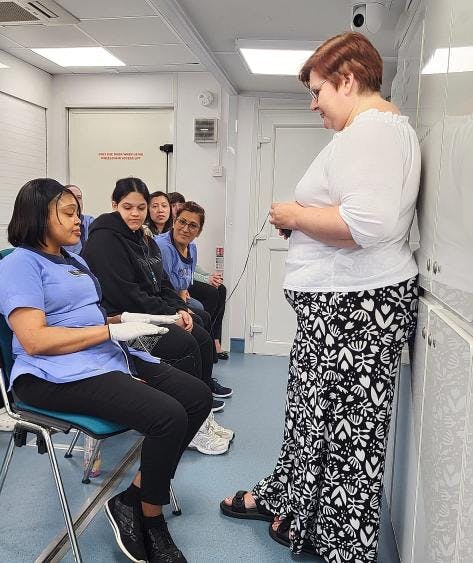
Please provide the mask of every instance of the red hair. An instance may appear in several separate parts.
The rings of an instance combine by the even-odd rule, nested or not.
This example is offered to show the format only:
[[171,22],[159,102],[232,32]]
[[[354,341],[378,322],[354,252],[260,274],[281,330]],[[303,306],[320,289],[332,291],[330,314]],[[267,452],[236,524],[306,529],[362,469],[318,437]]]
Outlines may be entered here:
[[317,49],[304,64],[299,75],[299,80],[309,88],[310,74],[312,70],[329,81],[338,89],[342,82],[344,76],[352,72],[358,84],[359,93],[370,92],[379,92],[382,84],[383,61],[379,53],[369,40],[362,33],[349,32],[333,37],[327,40],[321,45]]

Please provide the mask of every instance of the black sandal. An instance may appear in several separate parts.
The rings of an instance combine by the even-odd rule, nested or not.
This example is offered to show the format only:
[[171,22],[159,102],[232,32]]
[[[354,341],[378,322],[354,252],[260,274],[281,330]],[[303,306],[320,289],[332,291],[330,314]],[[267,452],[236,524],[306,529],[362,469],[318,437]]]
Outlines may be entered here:
[[256,508],[246,508],[244,502],[244,495],[248,491],[239,490],[234,496],[231,505],[227,505],[224,500],[220,504],[220,508],[223,514],[226,516],[234,518],[245,519],[260,520],[270,522],[274,521],[274,514],[263,507],[259,501],[255,498]]
[[[290,548],[289,531],[292,520],[292,516],[288,516],[282,520],[276,531],[272,529],[272,524],[270,524],[269,529],[269,533],[270,537],[278,543],[286,547]],[[304,540],[302,548],[302,552],[306,554],[315,555],[319,555],[315,549],[312,545],[308,540]]]

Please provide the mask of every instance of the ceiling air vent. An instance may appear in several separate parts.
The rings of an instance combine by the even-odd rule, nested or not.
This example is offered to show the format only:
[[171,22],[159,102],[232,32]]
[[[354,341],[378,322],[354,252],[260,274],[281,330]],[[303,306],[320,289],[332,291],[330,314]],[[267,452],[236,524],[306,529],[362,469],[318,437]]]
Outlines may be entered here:
[[44,24],[49,25],[68,24],[80,22],[77,18],[65,10],[52,0],[31,1],[23,0],[10,1],[4,0],[0,0],[0,25]]
[[208,143],[217,142],[218,118],[196,118],[194,121],[194,141],[197,143]]

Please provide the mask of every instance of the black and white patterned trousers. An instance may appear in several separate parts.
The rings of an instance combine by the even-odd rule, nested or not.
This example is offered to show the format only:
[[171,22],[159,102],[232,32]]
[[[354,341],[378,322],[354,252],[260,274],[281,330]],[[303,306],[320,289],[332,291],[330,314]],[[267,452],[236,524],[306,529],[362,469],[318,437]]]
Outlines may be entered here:
[[328,563],[364,563],[376,561],[385,453],[396,377],[403,345],[414,332],[417,315],[417,279],[413,278],[392,286],[358,292],[311,293],[286,291],[286,297],[296,312],[298,324],[290,359],[283,444],[274,472],[256,485],[253,493],[267,509],[281,516],[291,516],[291,548],[295,554],[300,552],[304,541],[309,541]]

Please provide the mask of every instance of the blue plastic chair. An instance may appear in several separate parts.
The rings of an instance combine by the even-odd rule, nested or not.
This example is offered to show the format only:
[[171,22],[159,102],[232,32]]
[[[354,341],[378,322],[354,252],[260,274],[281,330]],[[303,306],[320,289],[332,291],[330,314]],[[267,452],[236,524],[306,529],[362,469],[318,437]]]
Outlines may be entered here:
[[[90,462],[84,473],[83,482],[87,484],[91,468],[98,452],[101,440],[111,436],[127,432],[129,428],[95,417],[78,414],[54,411],[33,407],[15,399],[12,393],[8,393],[9,379],[14,360],[12,356],[12,333],[3,315],[0,315],[0,390],[7,414],[16,422],[0,470],[0,494],[3,487],[14,451],[15,446],[20,447],[26,445],[27,432],[31,432],[37,436],[38,454],[48,453],[55,482],[65,521],[66,527],[74,558],[78,563],[82,561],[71,515],[64,489],[51,437],[53,433],[61,432],[68,433],[74,428],[77,432],[65,457],[69,457],[81,431],[97,440]],[[174,514],[182,513],[171,485],[170,494]],[[0,259],[11,253],[14,249],[8,249],[0,250]]]

